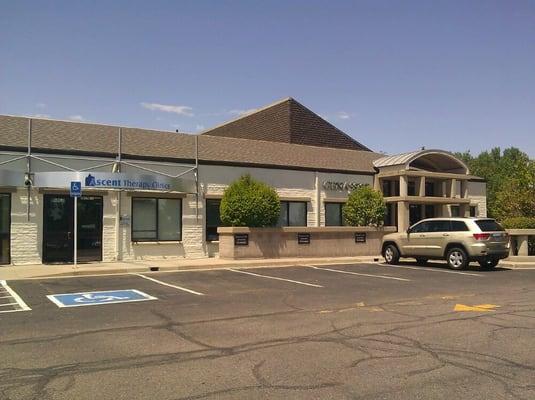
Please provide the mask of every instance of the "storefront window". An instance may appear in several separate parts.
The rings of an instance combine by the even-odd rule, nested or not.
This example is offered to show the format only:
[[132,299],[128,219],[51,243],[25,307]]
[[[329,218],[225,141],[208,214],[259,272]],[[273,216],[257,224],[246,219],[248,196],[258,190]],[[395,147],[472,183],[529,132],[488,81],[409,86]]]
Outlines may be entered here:
[[222,225],[220,217],[220,209],[221,199],[206,199],[206,241],[216,241],[220,239],[217,232],[217,228]]
[[303,202],[281,201],[281,207],[280,214],[277,226],[307,226],[307,202]]
[[160,241],[181,240],[181,199],[132,198],[132,241]]
[[342,210],[344,203],[325,203],[325,226],[343,226]]
[[0,264],[10,264],[10,212],[11,214],[10,196],[9,194],[0,194]]

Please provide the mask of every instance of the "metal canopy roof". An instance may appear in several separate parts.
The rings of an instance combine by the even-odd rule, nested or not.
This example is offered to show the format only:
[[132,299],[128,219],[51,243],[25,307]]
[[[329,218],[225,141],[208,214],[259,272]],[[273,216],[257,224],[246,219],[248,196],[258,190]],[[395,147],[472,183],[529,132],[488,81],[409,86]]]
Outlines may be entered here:
[[455,169],[462,170],[465,175],[469,173],[468,167],[460,160],[451,153],[446,151],[435,149],[431,149],[427,150],[421,150],[393,155],[380,158],[374,161],[373,162],[374,167],[379,168],[393,166],[404,166],[404,170],[409,168],[413,162],[418,160],[426,164],[434,166],[434,169],[447,171]]

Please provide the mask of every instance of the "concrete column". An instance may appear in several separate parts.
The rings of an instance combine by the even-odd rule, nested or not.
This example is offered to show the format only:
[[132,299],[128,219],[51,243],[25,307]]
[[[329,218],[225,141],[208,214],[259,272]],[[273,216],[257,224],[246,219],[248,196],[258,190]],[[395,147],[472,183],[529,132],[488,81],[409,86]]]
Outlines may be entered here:
[[456,179],[452,179],[450,180],[450,184],[449,197],[451,197],[452,198],[456,196],[457,193],[456,192],[457,181]]
[[460,183],[461,189],[461,191],[460,196],[463,198],[468,198],[468,181],[463,179]]
[[401,197],[406,197],[408,194],[408,181],[407,176],[403,175],[400,175],[399,180],[400,178],[399,184],[400,182],[400,189],[399,193]]
[[404,232],[409,226],[409,203],[404,201],[402,201],[397,203],[398,223],[398,232]]
[[444,180],[440,182],[440,186],[441,194],[442,197],[447,197],[447,181]]
[[526,235],[522,235],[520,236],[516,236],[516,238],[518,245],[518,256],[527,256],[529,255],[528,244],[528,236]]
[[421,176],[419,182],[419,196],[423,196],[422,197],[426,195],[425,191],[426,183],[426,178],[425,176]]
[[420,211],[421,215],[422,219],[423,219],[427,218],[426,211],[426,205],[424,204],[422,204],[420,205],[421,209]]
[[382,190],[381,179],[376,176],[374,178],[374,189],[382,192]]

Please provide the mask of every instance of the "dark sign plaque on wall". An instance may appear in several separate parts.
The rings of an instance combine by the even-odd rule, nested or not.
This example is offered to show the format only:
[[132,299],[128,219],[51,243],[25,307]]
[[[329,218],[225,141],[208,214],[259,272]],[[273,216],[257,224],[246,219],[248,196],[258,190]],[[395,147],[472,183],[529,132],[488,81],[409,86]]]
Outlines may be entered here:
[[298,244],[310,244],[311,237],[310,233],[298,233],[297,236]]
[[237,246],[248,246],[248,234],[242,233],[240,234],[234,234],[234,245]]
[[356,232],[355,235],[355,243],[366,243],[366,233],[364,232]]

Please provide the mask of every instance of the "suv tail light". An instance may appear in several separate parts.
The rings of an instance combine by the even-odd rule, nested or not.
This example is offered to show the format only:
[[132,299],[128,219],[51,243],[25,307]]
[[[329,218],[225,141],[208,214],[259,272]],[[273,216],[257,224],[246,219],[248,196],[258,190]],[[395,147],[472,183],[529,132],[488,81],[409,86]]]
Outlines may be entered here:
[[488,233],[474,233],[473,236],[476,240],[480,241],[484,240],[488,240],[490,238],[490,234]]

